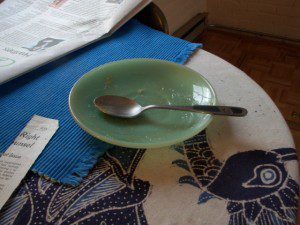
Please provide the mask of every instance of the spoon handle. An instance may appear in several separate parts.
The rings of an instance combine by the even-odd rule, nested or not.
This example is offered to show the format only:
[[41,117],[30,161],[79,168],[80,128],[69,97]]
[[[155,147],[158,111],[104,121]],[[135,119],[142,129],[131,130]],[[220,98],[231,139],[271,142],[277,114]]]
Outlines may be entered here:
[[167,109],[174,110],[189,111],[193,112],[206,113],[216,115],[233,116],[238,117],[242,117],[247,115],[247,111],[245,108],[228,106],[216,106],[204,105],[184,106],[167,106],[149,105],[151,106],[144,107],[143,110],[152,109],[154,108],[159,109]]

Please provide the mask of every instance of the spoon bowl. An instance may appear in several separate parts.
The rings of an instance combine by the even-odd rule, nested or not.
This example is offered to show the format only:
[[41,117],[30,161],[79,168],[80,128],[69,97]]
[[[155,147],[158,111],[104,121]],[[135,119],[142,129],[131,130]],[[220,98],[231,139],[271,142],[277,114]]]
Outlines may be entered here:
[[106,95],[107,96],[103,96],[97,97],[94,101],[94,105],[101,111],[106,114],[113,116],[124,118],[133,118],[137,116],[143,111],[143,107],[133,100],[125,97],[118,96],[114,96]]

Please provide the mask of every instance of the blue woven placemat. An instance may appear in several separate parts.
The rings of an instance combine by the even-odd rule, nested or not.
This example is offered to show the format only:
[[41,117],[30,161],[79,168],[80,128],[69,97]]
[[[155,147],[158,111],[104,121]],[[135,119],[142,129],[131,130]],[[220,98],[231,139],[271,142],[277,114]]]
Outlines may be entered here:
[[202,46],[176,38],[154,30],[134,20],[131,20],[111,37],[90,45],[18,78],[0,86],[0,152],[4,152],[10,145],[22,129],[34,114],[59,120],[60,128],[44,150],[33,166],[32,170],[61,183],[73,185],[78,185],[83,178],[96,163],[98,157],[102,155],[110,146],[109,145],[97,140],[84,132],[76,125],[71,116],[68,109],[68,95],[74,83],[83,75],[94,68],[106,63],[113,61],[131,58],[153,58],[167,60],[183,64],[195,50]]

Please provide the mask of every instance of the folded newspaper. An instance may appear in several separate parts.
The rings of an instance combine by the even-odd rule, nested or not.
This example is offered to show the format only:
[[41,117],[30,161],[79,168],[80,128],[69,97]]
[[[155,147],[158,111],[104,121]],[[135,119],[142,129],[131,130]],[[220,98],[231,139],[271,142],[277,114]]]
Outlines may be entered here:
[[26,72],[88,44],[110,35],[148,4],[152,0],[0,0],[0,84],[23,74]]

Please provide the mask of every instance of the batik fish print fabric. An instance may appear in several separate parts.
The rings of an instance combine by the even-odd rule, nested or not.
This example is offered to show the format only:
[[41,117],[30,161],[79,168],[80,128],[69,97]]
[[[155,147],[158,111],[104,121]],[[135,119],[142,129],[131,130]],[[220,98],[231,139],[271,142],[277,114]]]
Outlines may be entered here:
[[179,159],[172,162],[182,168],[189,171],[191,175],[181,177],[178,183],[192,185],[200,189],[201,193],[198,200],[198,204],[205,204],[212,199],[216,199],[226,202],[229,218],[228,225],[246,225],[250,224],[265,225],[291,225],[296,224],[297,208],[299,196],[299,185],[290,175],[286,163],[293,160],[297,160],[296,151],[292,148],[280,148],[269,151],[261,150],[251,150],[234,154],[223,162],[218,160],[210,148],[204,131],[193,138],[184,142],[182,146],[176,146],[174,149],[184,155],[186,160]]
[[53,183],[42,178],[35,174],[30,173],[0,213],[0,224],[84,224],[119,225],[170,224],[174,225],[189,224],[260,225],[295,225],[299,191],[298,181],[291,172],[290,163],[297,163],[295,149],[289,148],[278,148],[270,150],[261,150],[233,151],[221,160],[214,153],[208,144],[205,133],[203,132],[179,145],[167,148],[142,150],[115,147],[107,152],[89,175],[77,188]]
[[150,182],[136,179],[133,175],[135,169],[146,150],[141,150],[125,149],[116,147],[108,152],[99,162],[90,174],[84,180],[78,187],[72,187],[53,183],[40,177],[36,174],[30,173],[11,199],[7,202],[0,214],[0,224],[23,224],[99,224],[103,225],[108,224],[134,224],[138,225],[147,224],[143,208],[143,204],[150,192],[151,187]]

